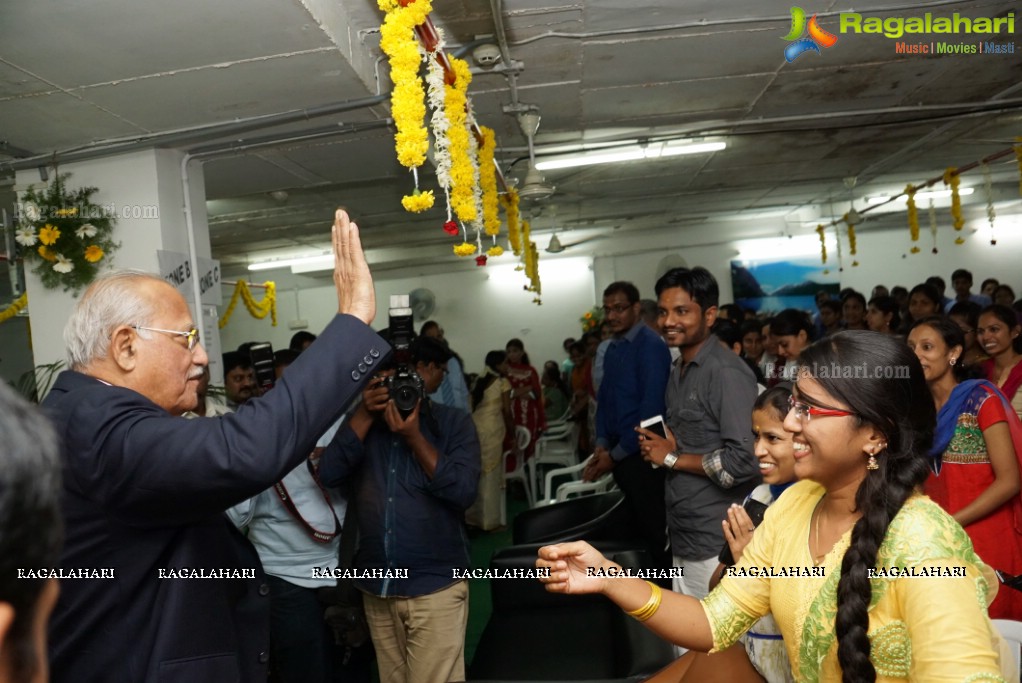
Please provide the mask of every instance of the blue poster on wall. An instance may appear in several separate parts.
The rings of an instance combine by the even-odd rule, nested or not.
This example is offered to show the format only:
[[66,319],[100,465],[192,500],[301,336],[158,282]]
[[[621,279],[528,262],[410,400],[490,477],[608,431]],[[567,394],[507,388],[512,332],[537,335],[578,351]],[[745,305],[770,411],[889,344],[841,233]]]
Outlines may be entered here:
[[820,262],[819,255],[768,260],[731,260],[731,277],[735,303],[744,308],[749,308],[761,315],[773,315],[788,307],[816,313],[815,296],[821,290],[829,293],[835,299],[841,290],[838,269],[829,269]]

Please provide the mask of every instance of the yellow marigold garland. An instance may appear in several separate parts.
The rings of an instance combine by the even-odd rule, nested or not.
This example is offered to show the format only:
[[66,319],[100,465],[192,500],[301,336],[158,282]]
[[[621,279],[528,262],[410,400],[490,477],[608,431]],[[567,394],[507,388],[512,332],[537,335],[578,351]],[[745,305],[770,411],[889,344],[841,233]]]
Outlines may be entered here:
[[494,130],[482,125],[482,144],[479,151],[480,185],[482,190],[483,216],[484,229],[487,235],[496,236],[499,232],[501,223],[498,213],[499,205],[495,164],[494,160],[496,143]]
[[463,223],[472,221],[477,219],[474,190],[475,180],[475,171],[469,154],[470,142],[470,133],[467,122],[467,90],[472,78],[467,61],[452,57],[450,61],[455,74],[455,84],[445,86],[445,110],[449,124],[448,135],[451,160],[451,204],[457,216]]
[[498,257],[504,254],[504,249],[499,245],[494,245],[487,250],[487,256],[492,257]]
[[245,281],[239,280],[236,285],[230,301],[218,324],[220,329],[224,328],[233,314],[240,296],[250,314],[257,319],[263,319],[270,313],[272,326],[277,326],[276,296],[275,283],[271,281],[264,282],[265,292],[262,301],[258,302],[254,300]]
[[416,0],[404,7],[388,0],[383,0],[378,5],[387,13],[381,28],[381,49],[389,58],[391,69],[391,79],[394,85],[391,97],[391,107],[396,129],[395,142],[398,161],[408,169],[416,168],[424,163],[428,147],[428,133],[424,124],[426,113],[424,88],[418,73],[422,57],[422,51],[413,31],[415,26],[423,23],[432,8],[430,0]]
[[[919,238],[919,226],[918,213],[915,201],[915,196],[917,188],[910,184],[905,187],[908,223],[910,230],[911,242],[918,242]],[[910,251],[912,253],[919,253],[920,249],[917,245],[913,245]]]
[[821,251],[821,262],[826,265],[827,259],[827,253],[825,237],[825,227],[823,224],[819,224],[816,229],[816,231],[819,236]]
[[[847,238],[848,238],[850,254],[854,257],[857,253],[857,242],[855,230],[855,225],[852,221],[852,214],[859,215],[854,211],[847,213],[843,216],[843,219],[847,225]],[[852,267],[857,267],[860,263],[855,259],[853,257]]]
[[0,324],[16,316],[27,305],[28,301],[26,292],[12,302],[12,304],[2,311],[0,311]]
[[453,247],[454,254],[460,257],[472,256],[477,250],[477,245],[466,241]]
[[[943,180],[945,184],[950,186],[952,194],[951,197],[951,213],[953,220],[953,226],[956,232],[961,232],[964,226],[964,219],[962,215],[961,203],[959,190],[960,180],[957,169],[953,167],[948,167],[943,174]],[[964,239],[960,236],[956,238],[955,243],[959,245],[964,243]]]
[[507,219],[509,243],[513,251],[514,255],[518,256],[521,252],[521,244],[519,202],[519,196],[516,190],[510,188],[505,194],[501,195],[500,200],[504,208]]

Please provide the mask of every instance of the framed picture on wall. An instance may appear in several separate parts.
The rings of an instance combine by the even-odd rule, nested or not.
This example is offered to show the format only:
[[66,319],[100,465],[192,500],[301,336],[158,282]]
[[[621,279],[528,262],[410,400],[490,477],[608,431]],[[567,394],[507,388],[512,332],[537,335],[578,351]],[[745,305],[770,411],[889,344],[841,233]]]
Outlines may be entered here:
[[735,303],[744,308],[749,308],[764,316],[773,315],[787,308],[794,308],[814,313],[816,309],[815,296],[821,290],[828,292],[835,299],[841,290],[838,269],[829,269],[821,263],[819,256],[806,256],[766,260],[731,260],[731,277]]

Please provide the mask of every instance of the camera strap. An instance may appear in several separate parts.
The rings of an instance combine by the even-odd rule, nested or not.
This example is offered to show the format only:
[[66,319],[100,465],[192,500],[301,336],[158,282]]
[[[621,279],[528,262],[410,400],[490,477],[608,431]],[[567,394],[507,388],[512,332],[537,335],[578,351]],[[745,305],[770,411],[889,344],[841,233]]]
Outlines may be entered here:
[[332,532],[321,531],[313,527],[302,515],[284,484],[283,480],[276,482],[274,488],[281,502],[292,516],[309,534],[317,543],[330,543],[341,531],[341,525],[328,493],[321,483],[311,459],[307,459],[306,464],[310,475],[321,493],[327,507],[331,512],[334,522],[334,528]]

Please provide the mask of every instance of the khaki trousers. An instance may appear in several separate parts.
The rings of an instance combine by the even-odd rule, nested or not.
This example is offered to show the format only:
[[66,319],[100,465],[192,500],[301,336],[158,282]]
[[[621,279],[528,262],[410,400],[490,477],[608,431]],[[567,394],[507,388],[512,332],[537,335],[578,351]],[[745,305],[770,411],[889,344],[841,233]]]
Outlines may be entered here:
[[436,683],[465,681],[464,646],[468,615],[468,582],[463,580],[434,593],[412,598],[382,598],[368,594],[364,596],[364,606],[377,658],[381,683]]

